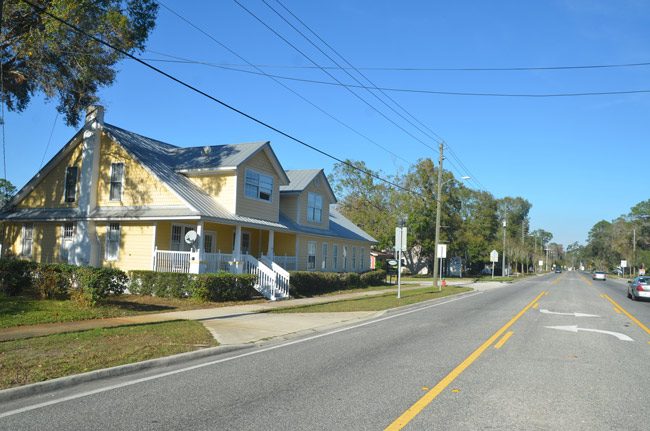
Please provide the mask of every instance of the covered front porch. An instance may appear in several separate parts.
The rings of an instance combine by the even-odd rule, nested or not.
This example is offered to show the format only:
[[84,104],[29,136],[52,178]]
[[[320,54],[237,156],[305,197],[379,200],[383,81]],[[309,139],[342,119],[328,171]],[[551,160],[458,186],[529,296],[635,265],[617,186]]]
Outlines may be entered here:
[[[166,221],[156,223],[154,237],[154,252],[152,266],[154,271],[175,272],[209,273],[218,271],[237,272],[237,262],[241,262],[244,256],[250,256],[260,260],[269,260],[288,271],[297,269],[296,248],[296,234],[277,232],[272,229],[263,229],[201,221],[196,222],[186,221]],[[185,236],[191,231],[197,232],[197,239],[192,243],[185,242]]]

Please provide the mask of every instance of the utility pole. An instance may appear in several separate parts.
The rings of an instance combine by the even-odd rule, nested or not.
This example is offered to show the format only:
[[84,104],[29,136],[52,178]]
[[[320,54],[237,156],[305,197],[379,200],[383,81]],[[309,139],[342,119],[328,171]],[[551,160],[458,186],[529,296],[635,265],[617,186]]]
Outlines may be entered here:
[[[634,226],[633,231],[633,254],[632,271],[635,272],[636,270],[636,229]],[[633,274],[630,275],[633,276]]]
[[438,176],[437,185],[436,208],[437,206],[436,213],[435,240],[434,241],[435,245],[434,254],[433,279],[433,284],[434,290],[437,286],[438,260],[439,230],[440,232],[441,205],[442,183],[443,162],[444,158],[443,153],[444,143],[439,144],[439,155]]

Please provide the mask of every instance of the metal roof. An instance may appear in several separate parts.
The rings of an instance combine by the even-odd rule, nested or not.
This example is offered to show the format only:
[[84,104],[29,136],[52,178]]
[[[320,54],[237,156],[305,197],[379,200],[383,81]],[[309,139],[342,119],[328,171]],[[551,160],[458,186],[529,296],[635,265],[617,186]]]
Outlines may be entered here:
[[6,209],[0,213],[0,220],[7,221],[47,221],[70,220],[82,219],[81,211],[77,208],[16,208],[14,209]]
[[324,169],[310,169],[308,170],[290,170],[286,171],[288,177],[290,182],[288,185],[282,186],[280,188],[280,192],[285,194],[294,193],[299,193],[303,191],[321,174],[330,195],[330,199],[334,202],[336,202],[336,197],[324,173]]
[[280,216],[280,222],[287,226],[290,231],[295,232],[313,235],[342,238],[342,239],[377,243],[376,240],[337,211],[335,203],[330,206],[330,212],[329,225],[328,229],[322,229],[300,225],[295,222],[288,217],[281,213]]

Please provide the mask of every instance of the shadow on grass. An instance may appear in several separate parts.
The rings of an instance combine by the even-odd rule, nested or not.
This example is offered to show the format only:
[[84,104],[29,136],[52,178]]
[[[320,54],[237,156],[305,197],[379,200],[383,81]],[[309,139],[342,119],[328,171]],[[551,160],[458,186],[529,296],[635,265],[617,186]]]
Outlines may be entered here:
[[173,311],[178,309],[178,307],[169,305],[153,304],[143,303],[125,300],[122,300],[118,298],[114,298],[102,302],[102,305],[114,307],[125,310],[136,312],[156,312]]

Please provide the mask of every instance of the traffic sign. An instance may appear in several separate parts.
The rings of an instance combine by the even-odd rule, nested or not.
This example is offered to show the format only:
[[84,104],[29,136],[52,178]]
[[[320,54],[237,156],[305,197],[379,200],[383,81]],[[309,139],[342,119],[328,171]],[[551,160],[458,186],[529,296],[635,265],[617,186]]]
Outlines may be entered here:
[[437,255],[438,258],[446,258],[447,248],[447,244],[438,244]]
[[498,257],[499,255],[497,251],[496,250],[492,250],[490,253],[490,262],[498,262],[499,258]]
[[407,228],[405,227],[396,227],[395,230],[395,249],[399,251],[406,251],[407,247]]

